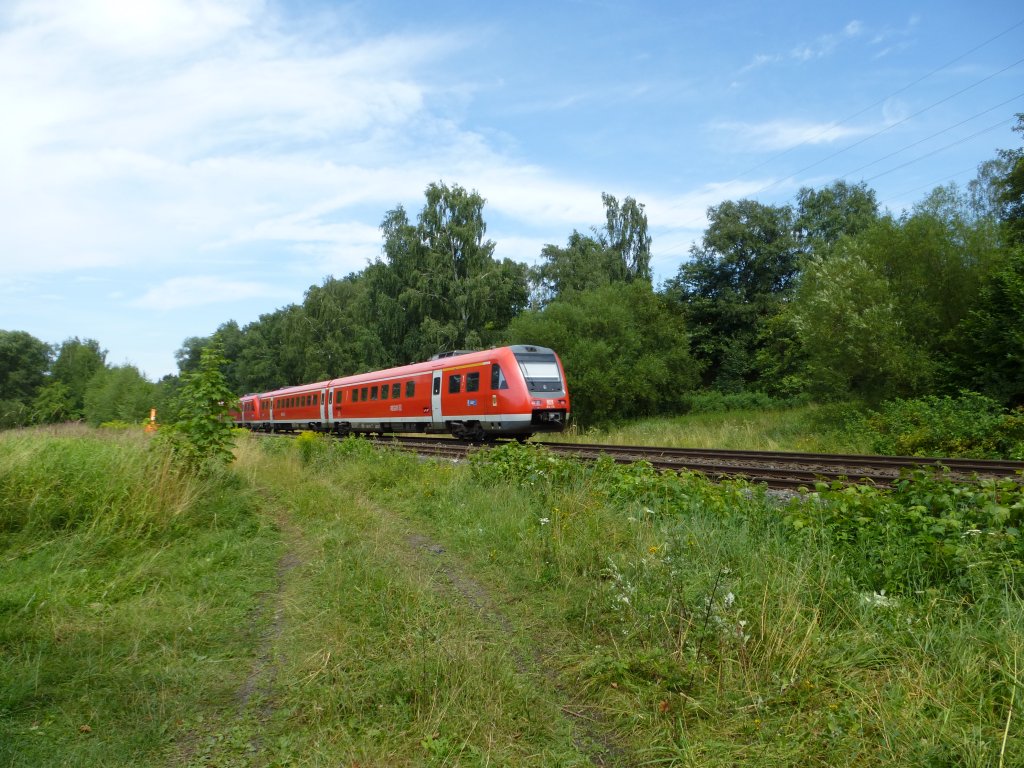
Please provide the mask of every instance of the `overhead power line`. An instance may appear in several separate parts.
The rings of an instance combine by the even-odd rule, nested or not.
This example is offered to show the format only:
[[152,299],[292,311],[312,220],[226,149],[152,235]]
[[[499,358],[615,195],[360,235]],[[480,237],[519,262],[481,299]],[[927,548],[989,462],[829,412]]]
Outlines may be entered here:
[[970,90],[1024,62],[1024,57],[989,75],[956,92],[945,97],[890,125],[822,158],[817,161],[773,182],[758,190],[754,194],[759,194],[820,165],[825,162],[836,157],[881,135]]
[[[733,177],[730,182],[739,181],[742,177],[799,148],[807,145],[829,132],[893,98],[1024,25],[1024,18],[1009,27],[891,93],[796,144]],[[1024,62],[1022,58],[954,93],[886,127],[791,174],[776,180],[752,193],[751,197],[758,195],[886,132],[893,129],[1015,67]],[[1024,94],[1019,94],[1014,97],[933,134],[871,162],[837,178],[843,178],[871,166],[966,123],[1013,101]],[[695,218],[680,225],[667,228],[663,231],[669,233],[694,228],[700,224],[701,218]],[[662,254],[669,255],[689,243],[679,241],[659,250]],[[997,127],[997,125],[949,145],[943,149],[953,146]],[[895,170],[942,151],[940,149],[890,170]],[[880,178],[891,171],[887,171],[872,178]]]
[[1024,18],[1017,23],[950,60],[922,76],[839,121],[831,124],[817,133],[790,147],[780,152],[739,174],[734,181],[761,168],[801,147],[811,144],[833,130],[885,103],[894,97],[908,90],[986,46],[1024,25]]
[[998,104],[928,136],[892,152],[842,175],[838,178],[847,178],[871,166],[879,163],[916,146],[939,136],[1006,105],[1016,100],[1024,97],[1024,92],[1022,92]]

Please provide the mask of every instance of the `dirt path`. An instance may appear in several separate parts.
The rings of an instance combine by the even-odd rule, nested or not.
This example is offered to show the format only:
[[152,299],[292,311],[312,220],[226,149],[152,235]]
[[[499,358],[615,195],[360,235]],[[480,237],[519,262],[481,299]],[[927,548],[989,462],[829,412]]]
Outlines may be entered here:
[[[324,571],[337,567],[319,537],[328,532],[338,538],[353,539],[371,548],[379,560],[389,562],[396,582],[408,579],[423,585],[457,613],[467,611],[480,619],[464,630],[480,639],[479,626],[492,628],[485,643],[507,657],[515,676],[527,681],[526,687],[537,692],[557,719],[559,712],[577,755],[591,765],[611,768],[632,764],[612,740],[610,728],[599,715],[574,709],[572,692],[559,682],[558,670],[545,657],[544,644],[516,624],[500,607],[500,599],[453,553],[408,518],[363,499],[344,498],[331,489],[321,502],[324,518],[298,517],[285,502],[275,499],[276,491],[264,490],[265,508],[280,532],[283,550],[275,568],[275,586],[260,595],[253,611],[249,630],[255,638],[253,656],[249,671],[233,695],[233,704],[216,720],[194,730],[179,750],[174,766],[242,766],[258,768],[279,762],[281,755],[280,740],[289,735],[286,712],[310,703],[295,677],[296,663],[316,653],[325,663],[305,679],[312,680],[327,672],[329,658],[343,656],[339,638],[322,633],[319,621],[330,622],[346,601],[344,593],[318,591]],[[314,612],[306,613],[289,601],[306,600],[311,593],[323,595]],[[351,758],[331,765],[385,764],[371,760],[368,764]],[[332,529],[328,518],[333,514],[344,518],[344,524]],[[292,648],[294,636],[304,637],[308,645]],[[306,759],[306,755],[291,753],[293,760]],[[309,758],[309,765],[322,764],[315,758]],[[298,742],[311,735],[301,733]]]
[[[214,756],[225,751],[235,757],[241,752],[241,764],[255,768],[267,764],[263,741],[264,729],[278,707],[275,692],[280,658],[275,651],[285,626],[285,588],[294,571],[307,561],[309,546],[300,528],[295,525],[288,511],[268,495],[264,494],[266,505],[273,510],[274,523],[281,534],[284,549],[275,566],[274,588],[261,593],[249,617],[247,631],[258,638],[253,661],[246,677],[233,696],[233,712],[227,715],[224,722],[213,722],[201,733],[196,728],[180,740],[172,762],[173,766],[193,766],[222,765]],[[232,733],[231,722],[245,722],[247,726]],[[228,758],[224,765],[239,764],[237,760]]]
[[[608,736],[609,729],[600,717],[576,711],[570,703],[570,694],[559,681],[556,671],[545,661],[541,643],[535,638],[523,638],[509,618],[499,608],[493,596],[485,586],[469,575],[467,568],[463,565],[438,542],[421,533],[413,533],[405,542],[422,557],[429,557],[435,561],[436,571],[443,576],[452,597],[466,601],[485,620],[498,626],[508,639],[508,646],[518,673],[543,680],[563,700],[560,709],[563,716],[569,718],[574,734],[574,745],[593,765],[608,768],[628,765],[625,755]],[[528,645],[529,653],[522,648]]]

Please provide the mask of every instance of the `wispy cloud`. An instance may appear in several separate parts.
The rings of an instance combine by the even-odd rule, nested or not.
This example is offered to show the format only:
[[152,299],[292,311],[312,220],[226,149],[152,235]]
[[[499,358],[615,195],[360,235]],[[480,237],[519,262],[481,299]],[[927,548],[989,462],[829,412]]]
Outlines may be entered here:
[[742,74],[771,65],[788,61],[806,62],[816,60],[832,54],[844,41],[863,36],[865,32],[864,24],[856,19],[847,23],[839,32],[823,34],[811,41],[798,43],[785,52],[769,54],[765,53],[760,53],[754,56],[752,60],[738,72]]
[[[422,73],[463,45],[451,37],[415,35],[334,41],[330,47],[293,38],[262,3],[251,0],[157,0],[139,4],[100,0],[66,3],[53,1],[15,4],[0,19],[0,103],[15,104],[0,123],[0,205],[6,213],[0,223],[0,239],[12,252],[33,253],[12,267],[22,273],[120,266],[144,259],[151,263],[200,259],[203,251],[224,241],[223,232],[243,233],[236,240],[248,239],[344,188],[364,202],[385,199],[392,205],[403,184],[381,189],[373,177],[398,177],[411,158],[422,163],[411,137],[431,136],[438,155],[472,156],[474,139],[426,108],[429,90]],[[307,218],[311,230],[297,240],[319,240],[333,233]]]
[[916,15],[910,17],[904,25],[900,28],[885,27],[872,36],[868,44],[876,49],[872,58],[877,60],[908,49],[913,45],[913,36],[920,22],[920,17]]
[[152,288],[136,299],[128,303],[135,307],[162,311],[209,305],[231,303],[257,297],[284,298],[281,289],[265,283],[245,281],[236,281],[215,276],[174,277]]
[[851,137],[865,135],[875,129],[856,126],[844,126],[833,122],[822,123],[794,120],[773,120],[759,123],[721,121],[711,125],[711,130],[726,137],[729,144],[739,149],[750,151],[779,151],[802,145],[814,145],[831,144]]

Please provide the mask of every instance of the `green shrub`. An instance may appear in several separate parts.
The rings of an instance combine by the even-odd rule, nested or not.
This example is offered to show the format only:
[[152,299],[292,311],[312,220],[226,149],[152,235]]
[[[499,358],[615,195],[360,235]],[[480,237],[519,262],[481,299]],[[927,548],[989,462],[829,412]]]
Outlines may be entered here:
[[685,398],[684,407],[684,412],[695,413],[723,413],[734,410],[763,410],[787,408],[798,404],[799,399],[780,399],[760,391],[727,393],[717,390],[709,390],[694,394]]
[[987,458],[1024,458],[1024,411],[1009,413],[995,401],[977,393],[962,391],[958,397],[930,396],[918,399],[897,399],[883,403],[877,411],[870,412],[860,420],[859,427],[869,433],[874,451],[889,455],[937,456]]
[[817,495],[790,502],[786,520],[801,535],[826,539],[841,554],[854,581],[863,588],[899,593],[950,586],[962,594],[972,594],[989,579],[1012,584],[1024,571],[1024,546],[1020,533],[1024,517],[1024,488],[1014,480],[989,480],[976,484],[955,484],[934,471],[909,472],[890,492],[863,485],[844,488],[821,486]]

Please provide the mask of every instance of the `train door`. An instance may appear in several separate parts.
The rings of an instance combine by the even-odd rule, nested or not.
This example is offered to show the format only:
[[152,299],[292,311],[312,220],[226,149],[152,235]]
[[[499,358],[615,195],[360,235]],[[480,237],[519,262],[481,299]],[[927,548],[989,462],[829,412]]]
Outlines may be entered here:
[[432,426],[436,429],[444,430],[444,420],[442,412],[441,390],[442,380],[442,371],[438,370],[433,372],[433,377],[431,393],[432,403],[431,414],[432,412]]
[[320,389],[319,406],[319,418],[322,424],[328,422],[327,426],[329,427],[329,418],[330,412],[326,401],[327,395],[327,389]]

